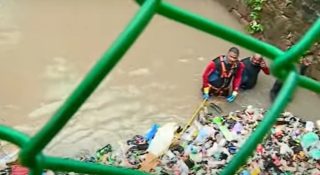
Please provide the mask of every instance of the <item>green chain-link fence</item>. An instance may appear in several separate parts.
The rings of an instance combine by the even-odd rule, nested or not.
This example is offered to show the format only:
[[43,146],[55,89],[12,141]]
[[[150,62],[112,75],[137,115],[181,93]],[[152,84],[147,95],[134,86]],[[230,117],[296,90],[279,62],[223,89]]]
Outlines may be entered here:
[[85,163],[80,161],[44,155],[41,152],[45,147],[62,128],[85,101],[93,92],[99,84],[117,63],[135,41],[156,13],[181,23],[233,43],[255,52],[262,54],[273,61],[271,68],[273,75],[284,81],[284,85],[278,97],[259,125],[227,166],[222,170],[221,175],[228,175],[235,174],[240,167],[245,164],[248,158],[256,147],[268,133],[279,115],[287,105],[295,90],[298,86],[306,88],[315,92],[320,93],[320,83],[309,78],[299,75],[296,70],[294,65],[299,59],[302,54],[316,41],[320,39],[320,20],[319,18],[300,41],[289,50],[285,52],[271,45],[239,32],[216,23],[205,18],[187,11],[161,0],[135,0],[142,6],[132,20],[108,50],[104,53],[102,57],[88,73],[82,81],[60,108],[56,112],[45,126],[31,138],[25,134],[6,126],[0,125],[0,138],[18,145],[21,149],[19,156],[20,163],[29,168],[32,175],[38,175],[42,173],[43,169],[50,169],[56,171],[65,171],[90,174],[106,174],[125,175],[134,174],[141,175],[146,173],[127,168],[102,165],[90,163]]

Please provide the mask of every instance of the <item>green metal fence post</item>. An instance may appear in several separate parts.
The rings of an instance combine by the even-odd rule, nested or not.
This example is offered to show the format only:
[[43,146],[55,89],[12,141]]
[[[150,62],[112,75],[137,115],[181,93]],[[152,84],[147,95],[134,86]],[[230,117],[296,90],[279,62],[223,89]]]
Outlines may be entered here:
[[261,142],[276,121],[279,115],[285,108],[289,102],[289,98],[293,95],[295,89],[299,86],[306,88],[315,92],[320,93],[320,83],[311,79],[297,74],[297,72],[294,68],[295,63],[303,53],[307,49],[316,41],[320,39],[320,17],[314,24],[297,45],[286,52],[284,52],[274,46],[237,31],[216,23],[199,15],[189,12],[164,1],[156,0],[135,0],[142,6],[133,19],[105,53],[102,57],[88,73],[79,85],[43,128],[31,138],[25,134],[6,126],[0,125],[0,138],[13,143],[22,149],[19,155],[19,158],[22,164],[30,169],[30,174],[35,175],[41,174],[43,169],[50,169],[58,171],[68,171],[91,174],[132,175],[144,175],[148,173],[122,167],[109,166],[91,163],[87,163],[75,160],[47,156],[40,153],[45,147],[62,128],[93,92],[105,77],[112,69],[135,41],[150,21],[156,12],[163,16],[194,28],[238,45],[263,55],[275,62],[271,65],[272,73],[279,79],[286,80],[282,89],[275,102],[262,121],[255,130],[229,164],[223,170],[220,174],[225,175],[234,174],[246,161],[256,148],[257,144]]

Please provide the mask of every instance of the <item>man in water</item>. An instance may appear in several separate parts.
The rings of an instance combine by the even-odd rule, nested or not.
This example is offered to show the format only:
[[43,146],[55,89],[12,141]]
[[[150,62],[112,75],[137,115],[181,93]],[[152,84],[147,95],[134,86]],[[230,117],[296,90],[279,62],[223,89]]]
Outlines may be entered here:
[[244,65],[244,69],[243,71],[241,83],[240,88],[245,90],[254,88],[257,82],[258,76],[261,69],[267,75],[271,74],[270,73],[269,69],[266,64],[264,60],[261,55],[256,53],[253,56],[245,58],[242,60],[241,61]]
[[[233,102],[237,96],[239,87],[241,82],[241,77],[244,67],[243,63],[240,63],[238,59],[239,55],[239,49],[235,47],[229,49],[228,54],[219,56],[209,62],[205,69],[202,76],[203,80],[203,87],[202,85],[203,93],[203,98],[208,100],[210,96],[214,95],[215,96],[223,96],[227,97],[227,102]],[[232,82],[232,89],[231,86],[231,80]],[[228,93],[232,90],[231,94]]]
[[[273,85],[272,89],[270,91],[270,98],[272,102],[274,101],[277,96],[283,85],[283,82],[277,79]],[[307,68],[313,63],[308,59],[304,58],[300,60],[300,73],[301,75],[305,75]]]

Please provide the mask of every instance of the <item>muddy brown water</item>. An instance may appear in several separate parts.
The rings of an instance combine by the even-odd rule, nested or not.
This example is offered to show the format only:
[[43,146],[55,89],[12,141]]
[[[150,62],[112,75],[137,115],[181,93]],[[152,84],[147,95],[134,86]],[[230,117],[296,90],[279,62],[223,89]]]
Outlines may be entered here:
[[[0,78],[1,82],[0,101],[0,120],[2,124],[6,124],[31,135],[38,131],[75,87],[95,62],[110,45],[140,7],[131,0],[67,0],[32,0],[28,1],[8,0],[0,0]],[[142,134],[154,123],[162,124],[171,121],[184,124],[201,101],[199,90],[201,83],[201,74],[207,62],[216,56],[224,53],[232,44],[156,15],[146,30],[81,109],[47,147],[45,151],[51,155],[72,157],[82,151],[93,152],[98,148],[108,143],[116,144],[119,140],[123,140],[135,134]],[[199,1],[191,0],[180,1],[176,0],[170,2],[235,29],[243,31],[243,27],[219,4],[212,0]],[[226,104],[220,100],[220,104],[226,112],[237,109],[250,104],[259,107],[266,107],[270,105],[268,93],[275,78],[266,76],[262,73],[256,88],[241,94],[234,104]],[[299,88],[294,101],[290,104],[287,110],[308,120],[314,120],[319,119],[319,98],[313,93]],[[249,56],[252,52],[242,49],[241,57]]]

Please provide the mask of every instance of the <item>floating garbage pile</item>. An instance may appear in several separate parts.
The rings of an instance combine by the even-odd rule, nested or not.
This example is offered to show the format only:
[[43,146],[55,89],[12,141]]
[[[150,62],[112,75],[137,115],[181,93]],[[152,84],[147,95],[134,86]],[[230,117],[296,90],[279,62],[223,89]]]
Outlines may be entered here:
[[[264,116],[265,110],[248,106],[245,110],[232,112],[225,116],[214,115],[217,110],[212,104],[207,107],[203,107],[197,115],[194,121],[190,121],[191,125],[183,128],[174,123],[168,123],[161,126],[155,124],[143,135],[136,135],[129,139],[124,143],[119,143],[119,146],[115,149],[109,144],[96,151],[96,154],[92,156],[82,156],[80,160],[86,162],[91,162],[109,165],[127,167],[148,172],[152,174],[171,175],[211,175],[218,174],[228,163],[242,146],[247,138],[255,129]],[[298,175],[302,174],[315,175],[320,175],[320,142],[319,138],[320,132],[313,122],[309,121],[304,121],[292,115],[291,113],[286,112],[281,114],[268,136],[264,138],[262,143],[258,146],[253,155],[247,160],[247,164],[240,169],[237,174],[244,175],[268,175],[281,174],[286,175],[293,174]],[[9,174],[16,175],[27,174],[27,170],[20,166],[13,164],[6,164],[7,160],[12,159],[13,156],[6,152],[6,156],[0,160],[1,169],[0,174]],[[53,172],[48,172],[45,174],[53,174]],[[18,155],[16,150],[13,155]]]
[[[161,126],[154,124],[148,132],[144,136],[140,135],[135,135],[117,149],[113,149],[109,144],[97,151],[95,156],[89,157],[82,157],[81,161],[93,162],[110,165],[128,167],[141,170],[155,174],[166,174],[185,175],[192,174],[196,175],[209,174],[218,174],[224,168],[234,155],[244,143],[247,138],[255,129],[264,116],[265,110],[248,106],[245,110],[233,112],[225,116],[217,116],[212,114],[216,113],[209,107],[202,108],[193,124],[181,134],[181,127],[174,123],[169,123]],[[249,158],[246,165],[239,170],[237,174],[246,175],[281,174],[298,174],[320,175],[320,144],[319,137],[320,133],[312,121],[303,121],[287,112],[281,114],[269,135],[264,139],[263,143],[259,144],[252,157]],[[177,134],[180,130],[180,137],[177,141]]]

